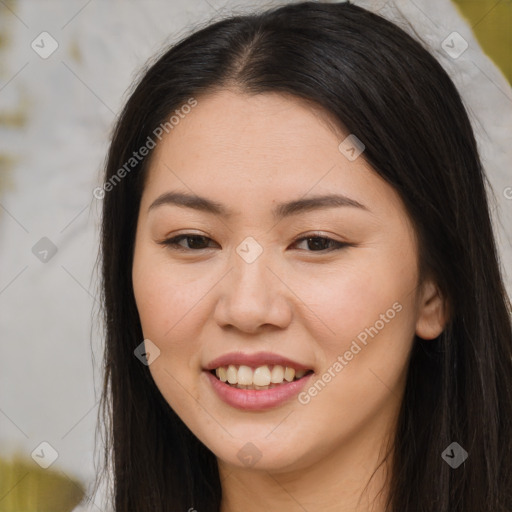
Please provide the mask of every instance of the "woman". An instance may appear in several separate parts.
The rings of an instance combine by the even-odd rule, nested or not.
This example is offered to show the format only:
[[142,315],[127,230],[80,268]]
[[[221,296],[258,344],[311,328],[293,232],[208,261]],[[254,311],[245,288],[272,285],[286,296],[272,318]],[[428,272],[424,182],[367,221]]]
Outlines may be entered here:
[[307,2],[270,10],[259,15],[232,17],[203,28],[169,49],[143,73],[116,124],[106,166],[101,250],[106,337],[103,409],[108,438],[105,460],[114,474],[113,504],[116,511],[174,511],[297,510],[399,512],[512,511],[512,337],[508,299],[503,286],[485,192],[485,180],[470,123],[458,92],[440,65],[421,45],[393,24],[354,5]]

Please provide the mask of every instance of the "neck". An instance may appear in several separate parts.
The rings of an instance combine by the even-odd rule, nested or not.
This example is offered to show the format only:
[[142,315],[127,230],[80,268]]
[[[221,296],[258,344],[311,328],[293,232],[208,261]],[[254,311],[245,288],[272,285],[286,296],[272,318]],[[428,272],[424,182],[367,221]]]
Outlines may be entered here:
[[278,471],[267,469],[244,468],[228,465],[219,460],[219,472],[222,484],[222,497],[221,512],[254,512],[264,510],[268,512],[319,510],[326,512],[384,512],[387,495],[391,463],[391,454],[384,460],[391,444],[381,436],[368,438],[369,433],[358,432],[358,440],[354,439],[311,464],[286,471]]

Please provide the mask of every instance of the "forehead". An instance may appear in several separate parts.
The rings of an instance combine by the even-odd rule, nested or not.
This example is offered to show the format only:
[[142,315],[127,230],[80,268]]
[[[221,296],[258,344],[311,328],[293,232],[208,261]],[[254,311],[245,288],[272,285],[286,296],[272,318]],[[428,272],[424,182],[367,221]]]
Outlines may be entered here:
[[254,182],[258,179],[270,182],[288,175],[297,181],[303,174],[307,179],[311,174],[324,173],[339,162],[338,144],[345,137],[340,128],[335,125],[332,117],[310,102],[287,95],[272,93],[250,95],[224,90],[207,96],[199,97],[196,106],[179,120],[157,145],[152,158],[152,169],[167,165],[180,169],[186,168],[189,176],[200,172],[208,177],[231,176],[232,180],[247,178]]
[[146,182],[145,195],[150,195],[152,200],[161,193],[176,188],[199,195],[217,199],[224,203],[234,203],[233,209],[239,211],[256,204],[257,200],[268,200],[273,203],[307,196],[337,193],[344,194],[361,203],[374,202],[387,194],[391,200],[396,201],[394,190],[360,157],[352,161],[340,152],[339,145],[348,135],[334,120],[332,116],[313,103],[292,96],[273,93],[251,95],[225,90],[197,98],[197,105],[181,118],[155,148]]

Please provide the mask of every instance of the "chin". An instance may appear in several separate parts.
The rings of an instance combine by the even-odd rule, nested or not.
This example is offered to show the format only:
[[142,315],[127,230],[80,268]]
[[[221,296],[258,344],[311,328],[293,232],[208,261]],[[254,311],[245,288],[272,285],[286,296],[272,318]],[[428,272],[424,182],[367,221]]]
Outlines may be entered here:
[[298,470],[308,465],[308,460],[312,458],[307,456],[304,452],[297,453],[297,443],[292,442],[285,444],[276,439],[272,441],[264,439],[264,436],[260,438],[251,438],[246,435],[244,439],[231,440],[225,443],[221,446],[214,446],[210,448],[214,453],[218,459],[227,465],[242,469],[258,471],[267,471],[275,473],[282,473],[294,470]]

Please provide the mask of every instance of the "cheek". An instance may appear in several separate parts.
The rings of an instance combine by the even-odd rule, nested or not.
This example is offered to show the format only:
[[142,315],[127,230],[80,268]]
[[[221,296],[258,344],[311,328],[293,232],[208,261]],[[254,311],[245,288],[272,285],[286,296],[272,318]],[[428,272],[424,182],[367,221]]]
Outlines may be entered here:
[[[186,268],[173,265],[162,254],[143,247],[134,259],[133,276],[133,284],[136,303],[145,337],[161,340],[174,339],[178,341],[184,338],[179,334],[186,328],[190,328],[190,320],[193,315],[197,320],[197,312],[201,306],[201,300],[208,293],[210,278],[197,279],[198,274],[192,275]],[[187,344],[193,343],[193,338],[187,338]]]
[[197,320],[203,318],[204,298],[213,283],[209,285],[211,278],[198,279],[188,275],[187,270],[171,264],[165,256],[165,251],[158,251],[146,246],[135,253],[132,277],[135,298],[144,337],[156,344],[160,351],[160,355],[149,367],[154,380],[168,402],[174,407],[183,395],[181,387],[186,387],[193,395],[192,378],[198,374],[200,366],[200,356],[201,322]]
[[374,263],[367,266],[362,265],[319,281],[318,276],[312,276],[310,282],[304,281],[300,293],[309,295],[304,300],[320,319],[313,318],[309,324],[310,332],[316,343],[320,370],[299,398],[304,416],[302,422],[305,428],[317,428],[318,421],[324,420],[326,426],[317,450],[328,452],[331,448],[333,437],[341,441],[375,421],[382,425],[393,421],[393,412],[399,404],[415,328],[415,304],[411,286],[416,277],[414,263],[409,267]]
[[306,390],[303,403],[310,401],[313,409],[319,414],[330,404],[337,404],[341,407],[332,415],[340,414],[339,420],[346,423],[346,415],[349,410],[354,421],[364,421],[395,395],[399,396],[415,331],[415,294],[417,275],[416,261],[412,252],[410,257],[397,260],[394,250],[385,251],[381,248],[354,252],[355,257],[331,273],[322,275],[315,273],[296,281],[301,285],[296,291],[307,306],[303,312],[313,320],[308,324],[312,337],[316,340],[321,370],[318,378],[322,380],[314,389]]
[[162,261],[161,255],[146,253],[142,250],[138,258],[134,258],[133,279],[133,286],[144,338],[149,339],[159,347],[160,355],[149,366],[152,377],[166,401],[181,418],[200,418],[204,421],[208,421],[198,403],[197,379],[200,369],[200,355],[201,325],[198,320],[203,315],[204,301],[201,300],[209,289],[208,283],[210,279],[192,280],[184,273],[167,261]]
[[405,329],[408,334],[414,332],[414,303],[417,275],[415,259],[401,259],[399,266],[393,252],[375,248],[369,249],[354,250],[352,255],[328,271],[319,271],[303,272],[295,277],[289,276],[295,292],[303,304],[303,317],[312,319],[310,327],[315,323],[315,338],[323,341],[323,348],[329,353],[340,351],[361,333],[360,339],[364,340],[366,330],[376,324],[379,331],[397,334]]

